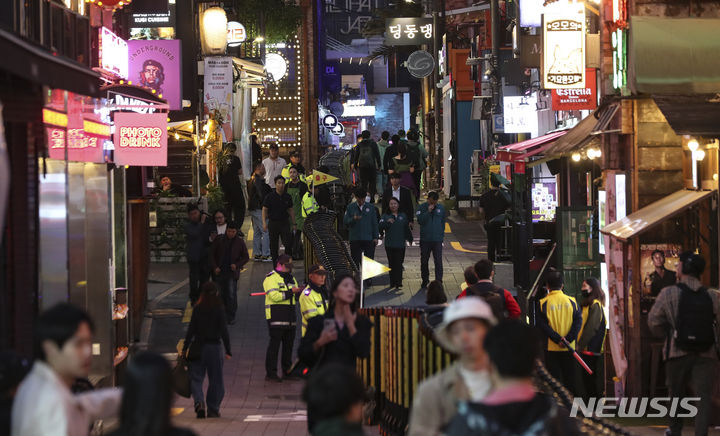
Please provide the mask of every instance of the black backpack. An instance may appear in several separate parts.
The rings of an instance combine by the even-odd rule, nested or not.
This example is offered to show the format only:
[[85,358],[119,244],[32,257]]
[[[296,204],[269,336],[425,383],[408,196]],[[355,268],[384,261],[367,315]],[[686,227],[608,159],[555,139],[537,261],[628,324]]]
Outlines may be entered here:
[[493,314],[498,321],[504,320],[508,317],[508,313],[505,300],[504,289],[498,287],[493,284],[485,282],[477,283],[467,288],[466,296],[474,296],[482,298],[489,305],[492,310]]
[[686,352],[706,352],[715,344],[715,315],[712,300],[706,287],[702,287],[695,292],[683,283],[676,284],[681,290],[676,323],[675,342],[678,348]]
[[363,141],[357,146],[358,150],[358,166],[361,168],[375,168],[376,162],[373,146],[374,143],[370,141]]

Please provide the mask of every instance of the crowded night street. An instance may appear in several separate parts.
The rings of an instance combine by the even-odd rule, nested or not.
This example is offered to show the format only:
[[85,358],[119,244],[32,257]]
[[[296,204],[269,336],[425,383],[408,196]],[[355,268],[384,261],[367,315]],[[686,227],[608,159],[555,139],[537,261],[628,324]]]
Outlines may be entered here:
[[0,251],[0,436],[425,436],[720,435],[720,121],[720,3],[707,0],[5,0],[0,7]]

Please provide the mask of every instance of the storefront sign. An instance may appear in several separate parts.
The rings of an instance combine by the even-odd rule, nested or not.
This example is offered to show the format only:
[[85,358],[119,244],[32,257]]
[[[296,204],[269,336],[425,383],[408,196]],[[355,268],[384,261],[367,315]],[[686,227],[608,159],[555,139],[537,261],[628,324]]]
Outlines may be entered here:
[[340,136],[344,133],[344,126],[342,123],[338,123],[335,127],[331,129],[331,132],[333,135]]
[[588,68],[585,75],[585,88],[565,88],[552,90],[552,111],[587,110],[594,110],[597,106],[597,102],[596,69]]
[[119,78],[128,79],[128,43],[124,40],[105,27],[99,28],[99,69],[105,73]]
[[556,183],[554,182],[546,183],[534,183],[531,190],[532,200],[532,221],[535,222],[543,221],[547,222],[551,222],[555,220],[557,204]]
[[411,75],[416,78],[423,78],[430,75],[434,69],[435,65],[435,60],[429,52],[423,50],[419,50],[412,53],[408,58],[406,62],[406,66]]
[[128,42],[129,56],[129,79],[141,86],[147,88],[156,96],[167,101],[171,110],[182,110],[181,55],[181,40],[132,40]]
[[89,98],[71,95],[68,100],[68,106],[69,114],[49,108],[43,108],[43,121],[46,131],[48,155],[51,159],[66,160],[65,150],[67,146],[67,160],[77,162],[87,162],[104,163],[104,142],[110,140],[110,126],[101,122],[95,114],[82,114],[83,98]]
[[376,107],[371,105],[364,106],[344,105],[343,118],[354,117],[374,117],[376,112]]
[[545,0],[519,0],[520,20],[520,27],[541,27],[542,16]]
[[114,162],[119,165],[150,166],[167,166],[167,114],[162,113],[146,114],[141,114],[126,112],[117,112],[114,117],[115,126],[114,141],[115,148],[114,157]]
[[433,44],[433,18],[392,18],[386,20],[385,45],[391,46],[404,45],[410,45]]
[[132,13],[130,20],[130,27],[135,28],[150,28],[173,27],[175,26],[175,4],[170,4],[166,13]]
[[276,83],[283,79],[286,75],[288,70],[288,62],[281,54],[277,53],[268,53],[265,58],[265,68],[271,80]]
[[222,121],[223,142],[227,142],[233,138],[232,131],[232,119],[231,121],[232,107],[233,69],[232,57],[206,57],[204,61],[204,97],[205,113],[211,117]]
[[247,37],[246,29],[243,24],[235,21],[230,21],[227,25],[227,44],[229,47],[233,47],[237,46],[246,41]]
[[537,135],[538,129],[537,100],[535,96],[512,96],[503,98],[504,133],[530,133],[533,137]]
[[333,114],[328,114],[323,117],[322,123],[324,127],[328,129],[332,129],[336,127],[338,123],[338,118]]
[[543,88],[547,89],[570,88],[585,88],[585,20],[584,3],[566,5],[562,8],[554,8],[545,11],[543,23]]

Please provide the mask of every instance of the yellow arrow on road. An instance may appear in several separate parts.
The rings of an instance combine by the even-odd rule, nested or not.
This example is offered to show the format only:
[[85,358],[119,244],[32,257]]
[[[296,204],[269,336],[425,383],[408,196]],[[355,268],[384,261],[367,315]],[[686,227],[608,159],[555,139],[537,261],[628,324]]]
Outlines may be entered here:
[[482,254],[487,254],[487,252],[485,251],[479,251],[469,250],[462,247],[460,243],[456,241],[452,241],[451,244],[452,248],[458,251],[467,253]]

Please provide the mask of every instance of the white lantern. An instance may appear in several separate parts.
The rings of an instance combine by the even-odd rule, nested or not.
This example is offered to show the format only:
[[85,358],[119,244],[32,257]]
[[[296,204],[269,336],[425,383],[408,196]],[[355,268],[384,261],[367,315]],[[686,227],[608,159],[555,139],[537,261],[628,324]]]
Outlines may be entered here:
[[221,55],[225,54],[227,42],[227,17],[224,9],[217,7],[213,7],[204,11],[201,20],[201,33],[202,51],[204,55]]

